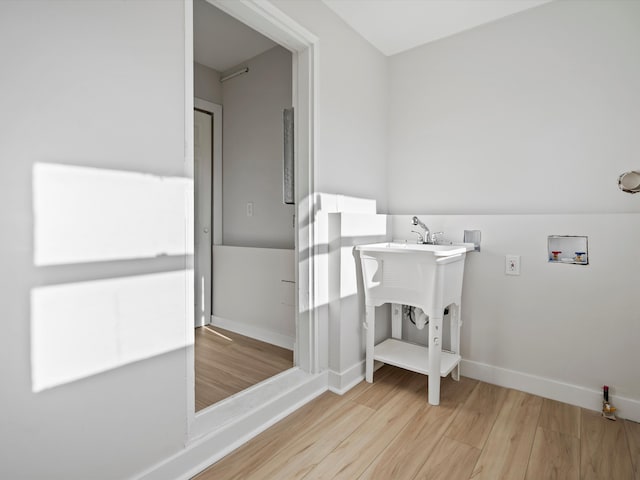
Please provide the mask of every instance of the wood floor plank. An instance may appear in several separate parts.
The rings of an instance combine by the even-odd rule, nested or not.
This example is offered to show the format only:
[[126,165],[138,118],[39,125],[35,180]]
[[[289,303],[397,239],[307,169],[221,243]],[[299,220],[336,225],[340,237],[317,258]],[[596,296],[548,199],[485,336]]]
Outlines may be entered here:
[[[213,373],[221,371],[253,384],[266,378],[276,372],[282,371],[282,368],[273,367],[266,359],[266,354],[264,361],[257,358],[253,358],[243,353],[236,346],[228,346],[223,348],[205,352],[200,352],[196,351],[196,368],[202,369],[196,373],[207,374],[207,370]],[[198,345],[196,345],[196,350],[198,349]]]
[[[208,407],[212,404],[208,402],[215,401],[219,401],[231,396],[238,391],[237,390],[225,388],[223,386],[209,383],[196,378],[195,385],[195,410],[198,411]],[[247,388],[251,385],[248,385],[244,388]]]
[[[276,424],[199,475],[197,480],[262,479],[356,479],[363,480],[444,479],[448,480],[489,479],[529,480],[566,479],[639,480],[637,468],[640,457],[640,424],[621,420],[614,422],[602,418],[599,413],[581,410],[579,438],[575,434],[575,414],[572,407],[547,401],[525,393],[501,388],[463,378],[458,383],[443,378],[440,406],[428,406],[424,375],[409,373],[401,382],[391,378],[364,385],[357,394],[341,396],[325,393]],[[398,374],[398,369],[382,367],[380,379]],[[468,443],[469,438],[482,444],[481,450]],[[459,432],[463,440],[448,436]],[[488,429],[486,441],[480,433]],[[373,404],[379,408],[375,410],[365,404]],[[395,381],[390,394],[387,387]]]
[[[407,383],[411,372],[395,367],[396,371],[377,380],[375,380],[370,389],[366,391],[366,395],[360,395],[352,399],[352,401],[377,410],[383,406],[389,398],[395,395],[395,391],[400,384]],[[420,381],[414,377],[414,381],[416,384]]]
[[607,420],[600,413],[582,409],[581,452],[580,479],[585,480],[631,480],[633,475],[630,451],[626,438],[624,422]]
[[501,387],[480,382],[467,398],[461,410],[458,414],[445,434],[448,437],[462,442],[481,450],[490,432],[496,418],[502,407],[507,396],[508,390]]
[[417,480],[468,480],[476,462],[480,454],[480,450],[463,443],[447,437],[443,437],[434,450],[428,457],[425,463],[414,478]]
[[359,383],[353,388],[344,394],[345,399],[353,400],[364,393],[367,390],[380,381],[381,381],[386,377],[390,375],[394,375],[403,370],[390,365],[384,365],[374,372],[374,383],[369,383],[364,380]]
[[[427,402],[424,409],[420,410],[403,431],[362,475],[361,479],[400,478],[411,478],[417,471],[426,459],[425,452],[430,452],[446,430],[457,413],[457,407],[466,400],[478,382],[462,376],[460,381],[455,381],[448,377],[441,380],[441,402],[440,407],[429,406]],[[379,370],[381,376],[374,378],[374,382],[381,381],[390,374],[397,375],[404,370],[387,365]],[[418,377],[413,379],[418,388],[418,392],[423,392],[426,400],[427,393],[426,386],[428,377],[413,373],[409,374]],[[364,401],[366,397],[376,397],[380,398],[380,394],[368,395],[374,392],[362,392],[357,393],[361,402],[365,405],[373,406],[376,402]]]
[[305,428],[301,434],[291,441],[259,468],[244,477],[248,480],[259,480],[280,478],[287,479],[301,479],[364,422],[369,420],[376,411],[368,407],[352,402],[342,402],[342,407],[335,411],[321,422],[317,423],[312,428]]
[[292,357],[292,351],[275,345],[271,344],[215,326],[208,325],[203,328],[203,334],[207,335],[212,334],[219,339],[222,338],[226,345],[235,345],[240,344],[269,355],[270,357],[279,358],[289,361]]
[[580,436],[580,424],[581,412],[579,407],[548,399],[544,399],[540,416],[539,426],[547,430],[567,434],[579,438]]
[[576,436],[551,430],[547,430],[539,426],[537,429],[525,479],[530,480],[580,480],[580,441]]
[[471,476],[475,480],[496,480],[500,479],[511,480],[523,479],[525,475],[542,405],[542,398],[515,390],[510,390],[504,405],[496,419],[493,427]]
[[459,381],[455,381],[450,376],[441,379],[440,405],[457,404],[464,404],[470,396],[478,384],[479,382],[476,380],[461,376]]
[[195,390],[196,404],[196,412],[286,370],[293,366],[293,356],[291,351],[215,327],[206,326],[195,329],[195,357],[194,362],[196,382]]
[[195,362],[196,380],[217,386],[223,389],[229,389],[236,392],[253,385],[254,380],[261,377],[246,373],[246,367],[221,364],[225,362],[239,361],[239,359],[217,353],[209,355],[212,365],[198,361]]
[[396,479],[412,479],[418,472],[426,460],[429,454],[434,450],[457,413],[461,403],[451,403],[438,406],[424,405],[410,420],[407,425],[382,453],[375,460],[361,476],[359,480]]
[[631,456],[631,458],[635,476],[635,480],[640,480],[640,424],[629,420],[624,420],[624,423]]
[[330,392],[326,392],[260,434],[195,477],[198,480],[240,479],[259,468],[273,456],[279,452],[282,446],[286,445],[298,432],[302,432],[302,428],[311,428],[341,407],[342,403],[337,395]]
[[409,376],[408,381],[397,386],[394,394],[369,420],[365,422],[336,448],[306,476],[304,480],[313,480],[340,479],[351,480],[360,476],[370,464],[387,446],[404,427],[416,412],[426,404],[426,397],[424,392],[418,391],[422,380],[419,376]]
[[285,349],[264,343],[261,346],[257,347],[253,344],[249,345],[250,344],[235,343],[229,347],[234,353],[243,357],[247,360],[252,361],[252,365],[259,364],[264,365],[270,368],[281,368],[291,366],[293,357],[291,351],[289,351],[289,358],[282,358],[280,354],[276,353],[276,349],[279,351]]

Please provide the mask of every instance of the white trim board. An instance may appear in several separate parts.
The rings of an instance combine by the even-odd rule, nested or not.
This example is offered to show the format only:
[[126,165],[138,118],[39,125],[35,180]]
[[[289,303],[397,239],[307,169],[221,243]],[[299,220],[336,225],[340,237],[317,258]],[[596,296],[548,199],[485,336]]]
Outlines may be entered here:
[[222,166],[222,138],[223,106],[195,97],[194,100],[194,108],[210,113],[213,118],[213,133],[212,182],[212,217],[213,221],[212,230],[212,245],[218,245],[222,244],[222,234],[223,216],[222,201],[223,197]]
[[[590,389],[580,386],[561,382],[551,379],[463,359],[461,363],[461,374],[468,377],[492,384],[522,391],[595,411],[600,411],[602,403],[602,393],[597,390]],[[640,401],[623,397],[612,395],[611,400],[619,416],[640,423]]]
[[[337,372],[330,370],[328,372],[328,388],[330,391],[339,395],[343,395],[356,386],[360,382],[365,380],[365,361],[363,360],[341,372]],[[384,366],[384,363],[378,361],[374,361],[374,372]]]
[[211,325],[219,327],[242,335],[290,350],[293,350],[295,338],[284,335],[252,325],[216,316],[211,316]]
[[330,391],[339,395],[343,395],[344,394],[354,387],[364,379],[365,365],[364,361],[363,361],[356,364],[342,372],[337,372],[330,370],[328,372],[328,387]]
[[[194,99],[193,14],[193,0],[184,0],[185,29],[184,36],[184,55],[185,59],[184,72],[185,79],[184,90],[185,111],[184,116],[184,173],[188,178],[188,173],[194,164]],[[194,350],[195,338],[194,320],[195,316],[195,289],[194,285],[195,275],[189,273],[194,267],[194,256],[185,258],[185,271],[187,272],[185,284],[185,324],[187,348],[184,349],[185,355],[186,401],[185,405],[187,422],[187,427],[184,437],[184,442],[188,440],[190,431],[195,419],[195,354]],[[185,239],[189,239],[194,227],[191,219],[195,212],[190,201],[185,201],[185,206],[192,211],[185,211]]]
[[[461,374],[467,377],[503,387],[510,388],[595,411],[600,411],[602,399],[602,391],[591,389],[580,386],[561,382],[551,379],[463,359],[461,363]],[[364,362],[360,362],[342,372],[328,371],[328,389],[337,394],[342,395],[355,386],[364,379]],[[618,416],[640,423],[640,401],[624,397],[616,396],[614,392],[611,396],[611,401],[617,409]],[[375,369],[380,368],[384,363],[376,362]]]
[[327,379],[326,373],[313,375],[304,372],[296,367],[257,385],[239,393],[200,412],[196,415],[215,420],[216,425],[207,423],[193,433],[191,441],[182,450],[136,477],[141,480],[166,480],[189,479],[313,399],[326,391]]

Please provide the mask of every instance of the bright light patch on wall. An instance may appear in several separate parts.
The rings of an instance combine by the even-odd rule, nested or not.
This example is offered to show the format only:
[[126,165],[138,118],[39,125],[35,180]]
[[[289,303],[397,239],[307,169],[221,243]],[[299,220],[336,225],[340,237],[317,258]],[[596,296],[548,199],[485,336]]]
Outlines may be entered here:
[[[343,238],[358,239],[353,242],[358,244],[370,242],[374,239],[377,240],[387,235],[388,228],[386,215],[374,215],[342,213],[341,233]],[[342,264],[341,273],[341,289],[340,294],[341,298],[346,298],[353,295],[357,295],[357,270],[361,267],[355,263],[352,246],[341,247]]]
[[193,243],[185,236],[193,233],[185,224],[185,215],[192,206],[193,190],[193,179],[179,177],[163,177],[147,174],[56,164],[36,163],[33,170],[34,242],[34,262],[36,266],[105,261],[120,259],[151,258],[162,255],[184,255],[193,253]]
[[163,354],[184,347],[187,342],[184,319],[188,312],[187,284],[192,286],[193,270],[181,271],[35,288],[31,294],[31,345],[32,389],[36,392],[83,378],[140,360]]

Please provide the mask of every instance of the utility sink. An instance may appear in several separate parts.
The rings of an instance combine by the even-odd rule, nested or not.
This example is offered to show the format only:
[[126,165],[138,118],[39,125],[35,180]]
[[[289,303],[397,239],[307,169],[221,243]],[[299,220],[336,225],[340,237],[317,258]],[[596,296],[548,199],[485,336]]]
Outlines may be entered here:
[[378,252],[388,252],[426,254],[431,254],[438,257],[443,256],[459,255],[468,251],[472,248],[472,244],[462,244],[458,245],[450,244],[444,244],[440,245],[397,242],[386,242],[373,244],[357,246],[356,248],[361,251]]
[[419,306],[428,314],[428,310],[441,310],[454,300],[460,298],[466,252],[473,248],[472,244],[452,245],[438,245],[392,242],[370,244],[355,246],[360,253],[366,300],[367,304],[377,306],[388,302]]
[[[360,255],[366,308],[366,318],[364,326],[366,333],[366,381],[373,382],[373,360],[379,361],[424,374],[429,375],[428,396],[429,404],[439,405],[440,377],[453,372],[454,380],[459,378],[460,309],[462,285],[466,253],[473,250],[473,244],[439,245],[390,242],[355,246]],[[428,348],[401,341],[401,323],[402,318],[400,305],[408,305],[420,308],[428,315],[429,323]],[[392,337],[374,346],[375,308],[385,303],[394,303],[392,310]],[[450,351],[443,353],[441,344],[444,310],[447,306],[450,310]]]

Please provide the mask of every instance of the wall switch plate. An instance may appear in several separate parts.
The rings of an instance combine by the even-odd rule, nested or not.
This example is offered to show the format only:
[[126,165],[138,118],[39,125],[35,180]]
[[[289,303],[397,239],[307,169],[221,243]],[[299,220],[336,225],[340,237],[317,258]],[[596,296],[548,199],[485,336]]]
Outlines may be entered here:
[[246,213],[247,217],[252,217],[254,213],[254,206],[253,202],[248,202],[246,206]]
[[509,255],[511,254],[505,256],[505,274],[510,275],[520,275],[520,255]]

